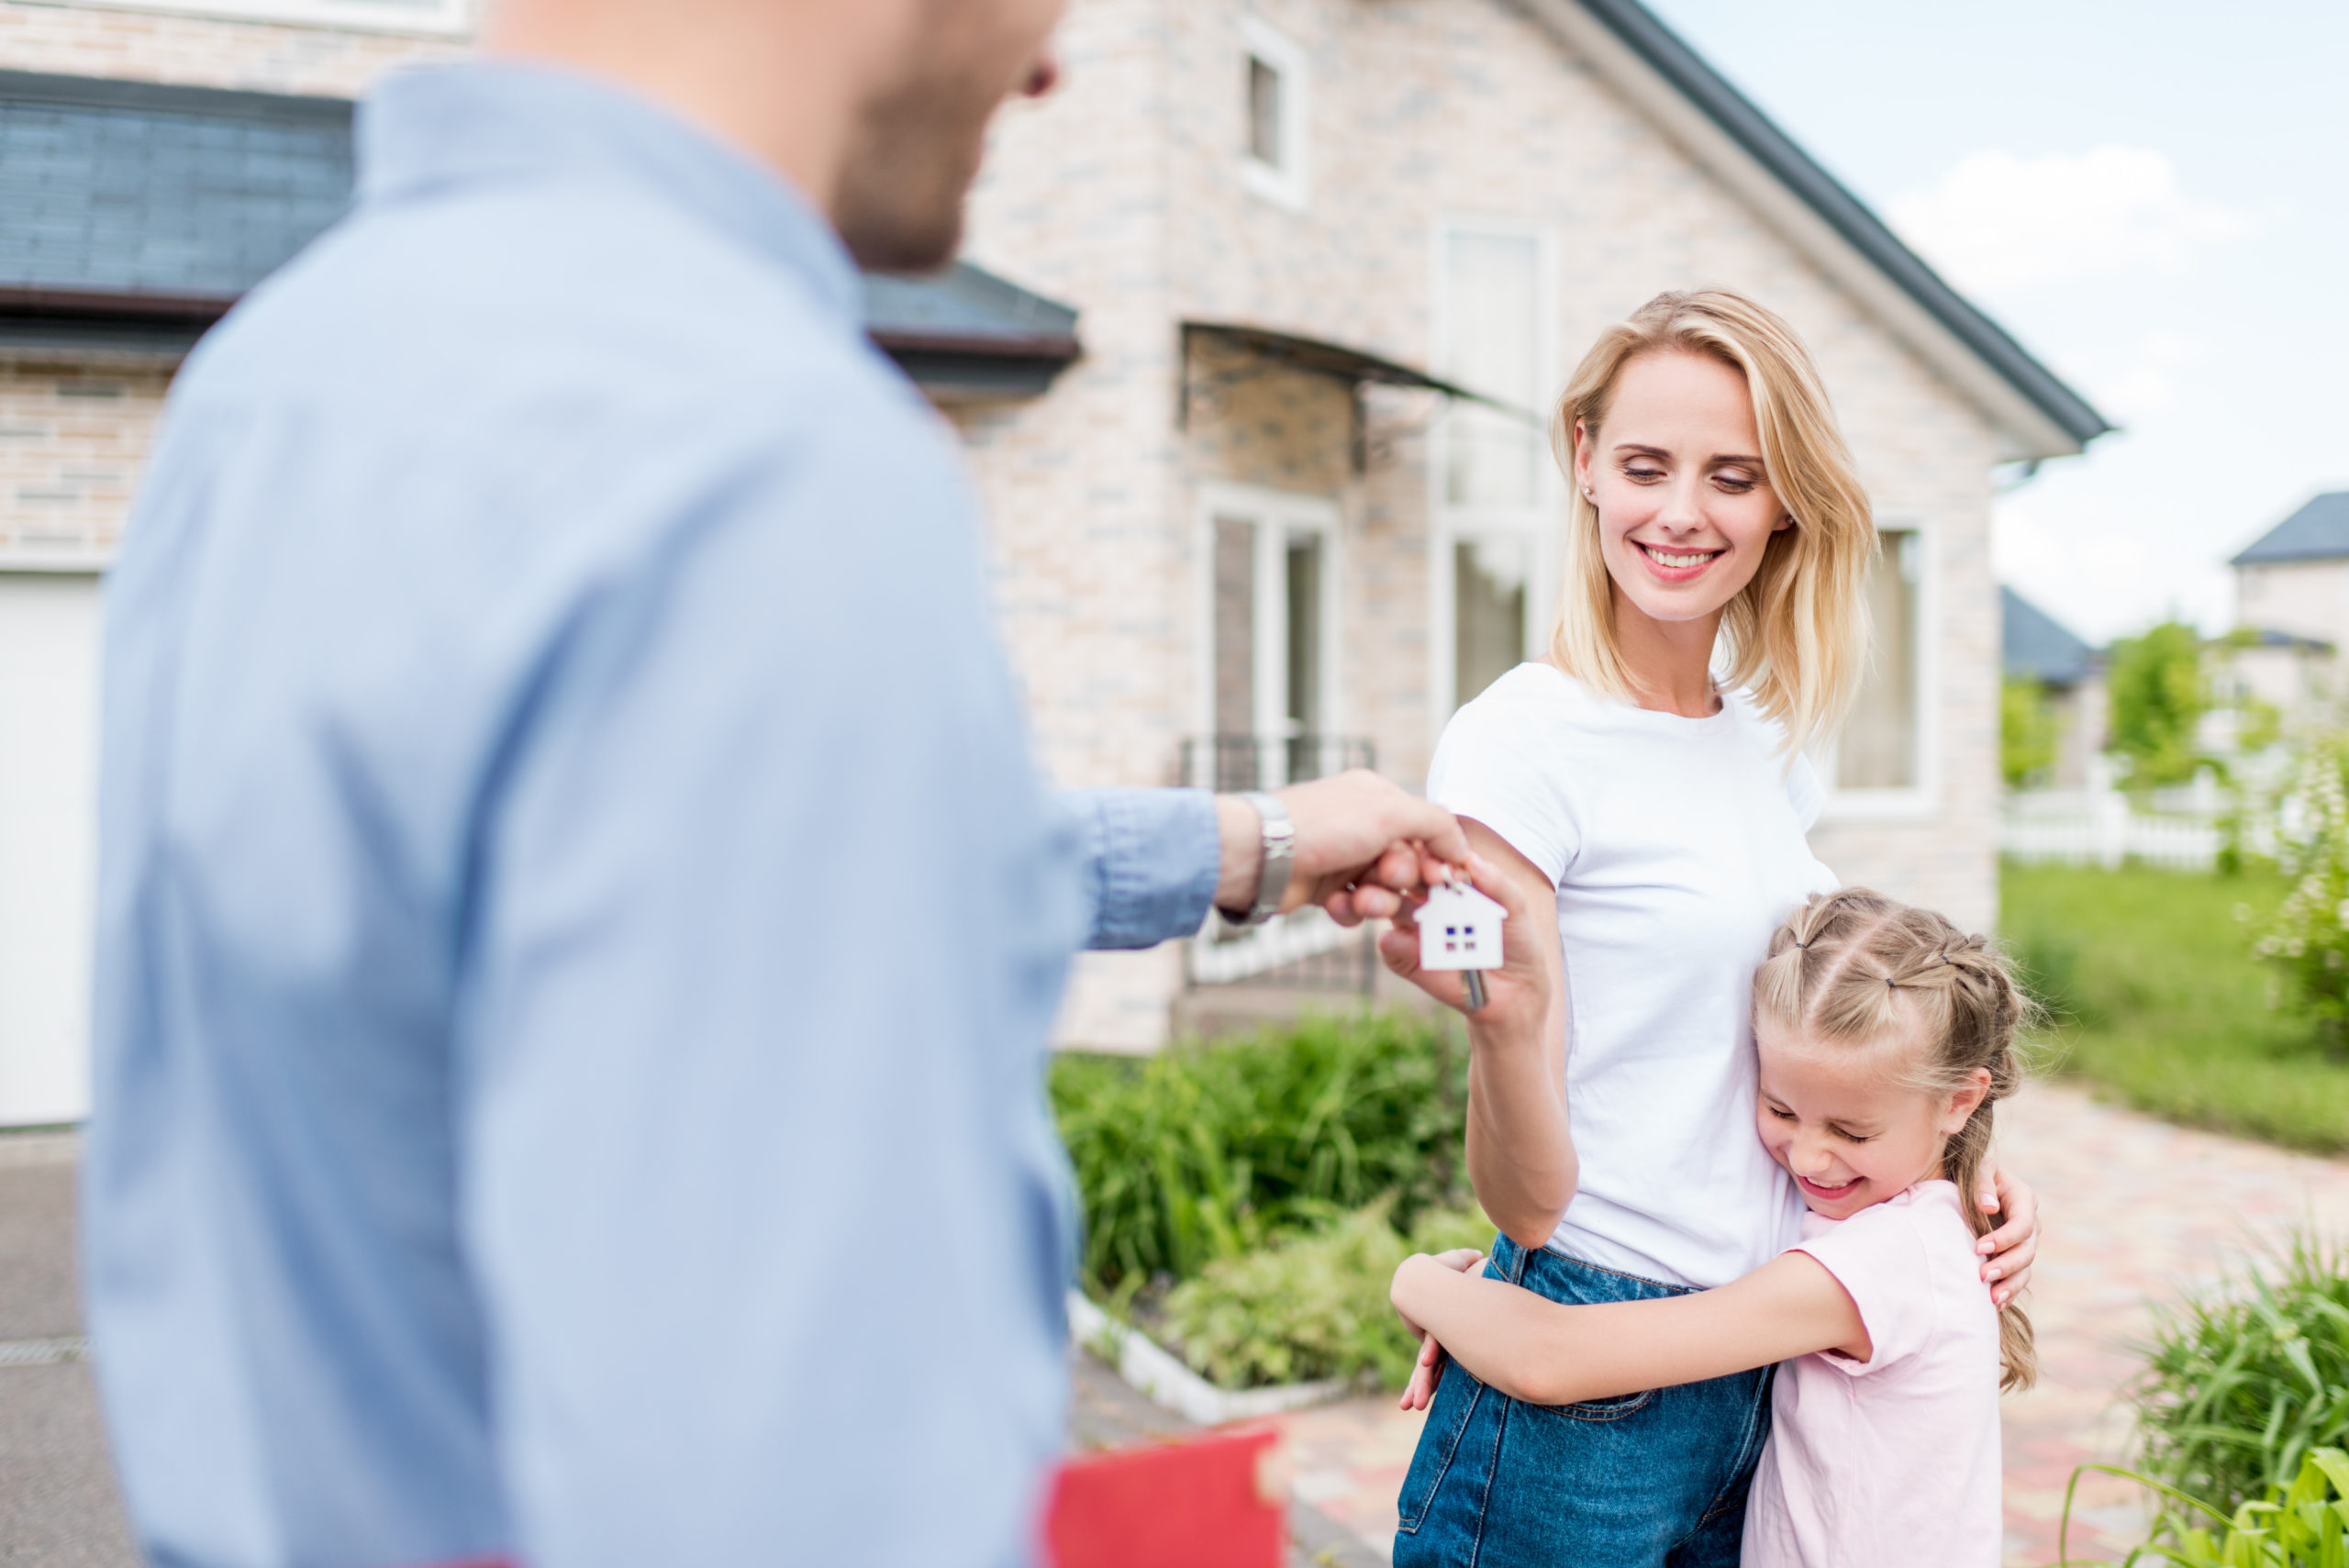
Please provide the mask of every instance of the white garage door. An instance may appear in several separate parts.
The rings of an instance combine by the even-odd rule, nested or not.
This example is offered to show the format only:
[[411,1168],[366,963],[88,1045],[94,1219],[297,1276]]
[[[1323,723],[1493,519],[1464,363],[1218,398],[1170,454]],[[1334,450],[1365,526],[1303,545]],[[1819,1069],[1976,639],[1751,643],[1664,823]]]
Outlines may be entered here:
[[33,1125],[81,1120],[89,1106],[89,1008],[100,590],[95,575],[0,573],[0,1125]]

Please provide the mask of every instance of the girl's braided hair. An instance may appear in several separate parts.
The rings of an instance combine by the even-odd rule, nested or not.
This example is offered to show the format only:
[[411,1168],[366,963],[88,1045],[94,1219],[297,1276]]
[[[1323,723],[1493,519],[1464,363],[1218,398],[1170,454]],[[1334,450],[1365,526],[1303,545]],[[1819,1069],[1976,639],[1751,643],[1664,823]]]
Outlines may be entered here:
[[[1912,1084],[1934,1095],[1953,1094],[1970,1083],[1976,1069],[1987,1069],[1990,1085],[1980,1104],[1943,1149],[1942,1174],[1956,1185],[1966,1221],[1977,1238],[1994,1229],[1976,1199],[1979,1175],[1991,1146],[1995,1104],[2019,1088],[2027,1071],[2016,1038],[2035,1012],[1998,951],[1981,936],[1965,934],[1938,913],[1905,905],[1865,888],[1846,888],[1809,899],[1776,932],[1753,984],[1755,1015],[1814,1040],[1873,1046],[1916,1030],[1921,1049]],[[2036,1378],[2032,1325],[2012,1299],[2000,1311],[2001,1390],[2027,1389]]]

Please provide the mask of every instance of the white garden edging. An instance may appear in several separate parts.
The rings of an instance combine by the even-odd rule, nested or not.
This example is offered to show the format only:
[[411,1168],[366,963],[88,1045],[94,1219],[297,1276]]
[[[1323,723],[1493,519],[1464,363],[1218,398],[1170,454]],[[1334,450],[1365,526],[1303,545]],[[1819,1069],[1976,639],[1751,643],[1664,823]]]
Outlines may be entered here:
[[1206,1427],[1269,1416],[1330,1401],[1352,1391],[1351,1380],[1336,1379],[1231,1392],[1215,1387],[1137,1329],[1111,1318],[1079,1291],[1069,1292],[1067,1311],[1075,1340],[1113,1366],[1124,1381],[1161,1406]]

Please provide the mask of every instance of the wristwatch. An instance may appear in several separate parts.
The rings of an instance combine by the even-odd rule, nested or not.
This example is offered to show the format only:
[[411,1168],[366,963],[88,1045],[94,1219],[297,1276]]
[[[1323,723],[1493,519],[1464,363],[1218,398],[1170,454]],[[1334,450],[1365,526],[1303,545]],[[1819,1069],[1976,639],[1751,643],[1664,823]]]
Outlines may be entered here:
[[[1233,923],[1252,926],[1264,923],[1278,912],[1291,875],[1295,852],[1295,828],[1287,810],[1275,795],[1263,792],[1244,792],[1240,797],[1259,813],[1262,830],[1262,866],[1255,898],[1244,916]],[[1226,919],[1235,919],[1227,910]]]

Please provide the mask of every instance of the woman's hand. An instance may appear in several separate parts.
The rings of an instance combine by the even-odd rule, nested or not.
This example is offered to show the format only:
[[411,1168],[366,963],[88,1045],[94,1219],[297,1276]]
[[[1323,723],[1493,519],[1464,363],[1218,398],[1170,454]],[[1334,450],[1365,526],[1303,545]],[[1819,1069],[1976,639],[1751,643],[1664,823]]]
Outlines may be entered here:
[[[1484,972],[1485,1006],[1470,1014],[1463,972],[1422,968],[1417,915],[1427,900],[1424,892],[1407,895],[1379,943],[1380,956],[1391,971],[1486,1029],[1536,1039],[1547,1017],[1551,997],[1549,944],[1525,884],[1474,851],[1467,857],[1465,881],[1501,905],[1507,917],[1502,926],[1503,959],[1501,968]],[[1450,875],[1450,867],[1437,867],[1439,876]]]
[[2026,1286],[2038,1248],[2039,1226],[2035,1191],[1998,1166],[1986,1166],[1980,1176],[1976,1201],[1984,1213],[2002,1216],[2005,1222],[1977,1241],[1977,1252],[1985,1257],[1980,1276],[1992,1284],[1993,1305],[2002,1307]]
[[1404,1411],[1430,1408],[1441,1374],[1443,1354],[1440,1342],[1418,1326],[1401,1307],[1406,1270],[1434,1264],[1463,1273],[1473,1272],[1484,1260],[1484,1254],[1474,1249],[1459,1249],[1434,1255],[1417,1254],[1398,1266],[1389,1295],[1407,1328],[1421,1342],[1414,1368],[1398,1405]]

